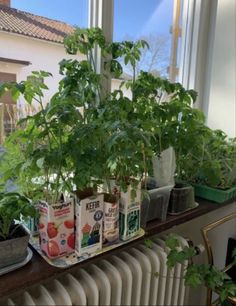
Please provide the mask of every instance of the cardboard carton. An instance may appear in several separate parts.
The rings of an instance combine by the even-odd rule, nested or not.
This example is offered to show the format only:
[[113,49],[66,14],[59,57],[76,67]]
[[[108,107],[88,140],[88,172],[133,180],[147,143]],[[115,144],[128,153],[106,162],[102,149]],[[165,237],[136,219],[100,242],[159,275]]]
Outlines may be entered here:
[[46,202],[42,201],[39,204],[39,224],[40,246],[42,251],[50,258],[55,258],[74,251],[75,246],[74,211],[74,201],[72,197],[70,199],[50,205]]
[[103,194],[96,194],[89,190],[84,192],[76,192],[76,202],[75,206],[76,218],[76,230],[75,249],[79,256],[86,254],[91,254],[102,249],[102,244],[103,222]]

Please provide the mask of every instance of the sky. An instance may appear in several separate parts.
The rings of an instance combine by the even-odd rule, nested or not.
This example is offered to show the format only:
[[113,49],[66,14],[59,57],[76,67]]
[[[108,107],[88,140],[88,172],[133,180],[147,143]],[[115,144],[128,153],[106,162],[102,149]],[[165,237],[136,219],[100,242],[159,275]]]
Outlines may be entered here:
[[[127,37],[135,39],[142,35],[146,35],[150,33],[157,33],[163,35],[168,35],[172,20],[172,14],[173,0],[114,0],[114,41],[121,40]],[[32,13],[38,15],[66,22],[72,25],[76,25],[82,27],[87,27],[88,13],[88,0],[11,0],[11,6],[20,10],[27,11]]]

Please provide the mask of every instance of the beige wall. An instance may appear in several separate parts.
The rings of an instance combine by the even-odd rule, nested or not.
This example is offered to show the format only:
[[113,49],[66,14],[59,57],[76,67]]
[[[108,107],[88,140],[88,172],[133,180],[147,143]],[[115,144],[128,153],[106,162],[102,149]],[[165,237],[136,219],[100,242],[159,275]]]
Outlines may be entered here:
[[207,122],[210,127],[215,129],[219,128],[223,130],[231,137],[236,137],[236,59],[235,61],[236,53],[236,1],[232,0],[218,0],[214,38],[213,45],[211,49],[211,53],[209,59],[210,63],[209,68],[209,88],[207,88],[209,98],[207,108],[208,118]]
[[[220,208],[205,215],[177,226],[167,231],[177,233],[187,238],[191,239],[194,243],[194,245],[204,245],[201,233],[201,228],[219,219],[236,211],[236,201],[228,206]],[[215,264],[218,268],[222,268],[225,263],[227,246],[228,238],[231,237],[236,239],[236,219],[234,219],[208,233],[212,245],[213,253]],[[189,301],[188,305],[205,305],[206,294],[206,290],[204,287],[200,288],[195,289],[190,288],[189,297]],[[207,255],[205,250],[203,253],[195,257],[194,261],[199,264],[203,263],[207,263]],[[215,205],[221,205],[216,203]]]

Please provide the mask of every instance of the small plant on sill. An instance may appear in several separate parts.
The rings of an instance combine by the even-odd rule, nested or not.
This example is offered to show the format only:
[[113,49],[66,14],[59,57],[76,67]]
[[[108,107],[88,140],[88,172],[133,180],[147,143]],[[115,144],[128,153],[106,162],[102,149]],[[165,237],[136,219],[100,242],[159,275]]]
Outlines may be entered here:
[[212,187],[222,189],[226,189],[235,186],[236,182],[236,138],[228,139],[226,134],[220,130],[212,130],[205,127],[205,133],[195,150],[189,150],[188,154],[182,157],[181,163],[182,162],[184,170],[183,175],[183,179],[187,178],[190,182],[202,184]]
[[36,217],[36,211],[34,206],[30,200],[24,196],[17,193],[6,193],[2,192],[0,195],[0,240],[5,240],[13,238],[15,233],[16,233],[18,228],[21,224],[22,218]]
[[27,248],[30,236],[29,233],[21,223],[29,218],[34,218],[37,214],[35,208],[31,201],[26,197],[18,193],[14,192],[10,193],[0,192],[0,268],[14,264],[22,261],[26,258],[27,252]]

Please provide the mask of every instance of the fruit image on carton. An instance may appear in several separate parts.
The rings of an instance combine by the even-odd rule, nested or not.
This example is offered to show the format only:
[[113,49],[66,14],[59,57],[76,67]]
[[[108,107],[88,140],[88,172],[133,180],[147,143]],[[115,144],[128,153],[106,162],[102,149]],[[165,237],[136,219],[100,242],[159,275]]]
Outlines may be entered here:
[[40,245],[42,252],[46,254],[50,259],[55,258],[73,252],[75,247],[74,220],[74,203],[73,199],[68,199],[68,200],[54,204],[50,205],[46,202],[42,201],[39,204],[39,233]]
[[102,233],[103,225],[102,227],[103,215],[103,195],[90,193],[84,195],[77,193],[76,200],[76,230],[75,249],[79,256],[86,254],[92,254],[102,249]]

